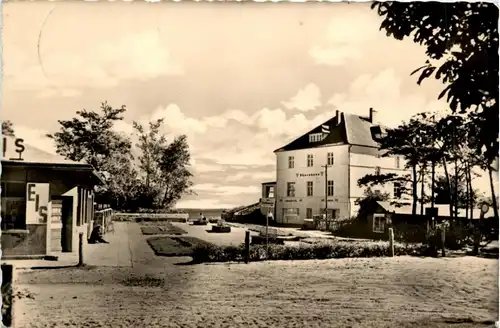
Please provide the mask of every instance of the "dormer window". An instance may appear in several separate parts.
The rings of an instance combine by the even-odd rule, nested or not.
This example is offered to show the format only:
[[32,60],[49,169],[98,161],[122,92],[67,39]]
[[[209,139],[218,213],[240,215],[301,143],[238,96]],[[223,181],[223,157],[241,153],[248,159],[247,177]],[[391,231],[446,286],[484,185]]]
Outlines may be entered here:
[[325,134],[321,133],[311,133],[313,134],[309,134],[309,142],[318,142],[323,140],[326,136]]

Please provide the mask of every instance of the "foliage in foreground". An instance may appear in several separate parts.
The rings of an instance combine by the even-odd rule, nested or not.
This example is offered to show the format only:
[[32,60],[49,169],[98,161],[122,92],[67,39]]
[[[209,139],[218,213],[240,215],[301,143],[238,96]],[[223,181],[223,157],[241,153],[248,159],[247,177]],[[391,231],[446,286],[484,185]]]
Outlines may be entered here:
[[[309,245],[291,246],[293,245],[269,245],[269,253],[268,260],[296,260],[319,259],[349,258],[364,257],[380,257],[389,256],[389,248],[387,242],[347,242],[337,241],[332,243],[320,243]],[[194,248],[192,257],[194,263],[219,262],[238,262],[244,260],[245,249],[244,245],[233,246],[200,245]],[[420,244],[409,245],[395,244],[395,256],[412,255],[421,255],[426,248]],[[259,261],[266,260],[266,245],[251,245],[250,250],[249,261]]]

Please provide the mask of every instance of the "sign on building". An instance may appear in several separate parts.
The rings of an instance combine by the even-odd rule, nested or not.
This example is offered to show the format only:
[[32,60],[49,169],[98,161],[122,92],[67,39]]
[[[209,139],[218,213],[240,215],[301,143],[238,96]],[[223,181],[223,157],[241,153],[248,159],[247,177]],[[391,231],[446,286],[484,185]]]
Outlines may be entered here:
[[27,183],[26,208],[26,224],[46,224],[48,217],[48,210],[50,198],[49,187],[50,185],[47,183]]
[[18,138],[11,138],[3,137],[2,140],[2,158],[8,160],[16,160],[23,161],[23,159],[22,155],[25,150],[24,139]]

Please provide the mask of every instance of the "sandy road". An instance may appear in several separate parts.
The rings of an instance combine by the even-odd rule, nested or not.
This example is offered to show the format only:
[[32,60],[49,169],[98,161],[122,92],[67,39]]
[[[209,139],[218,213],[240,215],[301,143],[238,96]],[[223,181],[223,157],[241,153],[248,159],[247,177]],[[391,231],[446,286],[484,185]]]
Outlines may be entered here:
[[[156,258],[135,228],[130,230],[132,235],[134,264],[131,268],[103,267],[84,269],[71,268],[20,272],[18,278],[19,288],[28,290],[35,295],[35,300],[21,300],[16,303],[16,327],[235,327],[448,327],[447,319],[473,321],[496,320],[498,316],[498,261],[468,257],[443,259],[426,259],[406,257],[312,261],[298,261],[242,264],[176,265],[188,259]],[[485,325],[464,323],[452,327],[477,327]]]

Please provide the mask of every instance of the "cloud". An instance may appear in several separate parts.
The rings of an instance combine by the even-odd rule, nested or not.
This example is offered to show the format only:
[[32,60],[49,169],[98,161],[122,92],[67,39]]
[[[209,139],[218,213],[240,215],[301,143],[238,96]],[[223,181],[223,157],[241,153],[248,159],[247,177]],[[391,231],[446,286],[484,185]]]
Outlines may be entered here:
[[353,25],[352,19],[352,15],[339,15],[331,20],[326,35],[320,44],[313,45],[308,54],[315,60],[316,65],[337,66],[341,66],[351,62],[360,61],[366,54],[366,49],[362,49],[368,42],[373,41],[380,35],[379,28],[381,20],[375,12],[369,10],[366,12],[360,11],[356,11],[356,24]]
[[219,185],[208,183],[203,184],[198,184],[193,186],[192,189],[196,192],[201,191],[214,193],[214,194],[223,196],[226,195],[233,196],[231,195],[248,194],[253,194],[261,192],[259,186],[231,186]]
[[61,88],[49,88],[51,89],[46,89],[38,93],[37,96],[39,98],[59,98],[57,97],[66,98],[77,97],[81,95],[83,93],[80,91],[75,89]]
[[25,143],[49,153],[56,154],[56,147],[52,139],[51,139],[46,136],[49,132],[41,129],[32,128],[27,126],[19,125],[14,124],[13,128],[15,132],[15,137],[24,139]]
[[310,83],[303,88],[299,90],[296,95],[289,100],[281,103],[288,109],[295,109],[306,112],[314,110],[321,106],[321,92],[318,86],[314,83]]
[[182,200],[177,203],[175,207],[181,209],[229,209],[238,206],[237,204],[221,203],[218,199],[204,198],[205,199],[187,200]]
[[354,61],[362,59],[363,54],[361,50],[353,46],[347,45],[330,45],[328,46],[313,46],[309,52],[310,56],[314,58],[317,65],[336,66],[341,66],[350,61]]
[[93,46],[76,49],[72,47],[66,47],[52,50],[52,46],[44,46],[42,42],[40,50],[40,61],[35,51],[27,53],[19,48],[11,41],[4,49],[4,87],[15,90],[39,90],[39,97],[52,97],[57,95],[65,97],[77,96],[81,88],[109,88],[117,85],[126,80],[134,80],[143,81],[166,75],[183,75],[182,65],[172,58],[164,40],[160,40],[156,29],[150,29],[131,34],[127,34],[120,38]]
[[377,112],[377,120],[387,126],[394,127],[407,120],[412,116],[420,112],[431,111],[439,111],[449,108],[445,101],[431,100],[420,93],[409,93],[403,92],[401,78],[397,77],[395,73],[392,69],[387,69],[375,74],[365,74],[358,77],[351,83],[347,92],[334,94],[327,102],[341,111],[363,116],[367,116],[369,112],[369,108],[374,108]]

